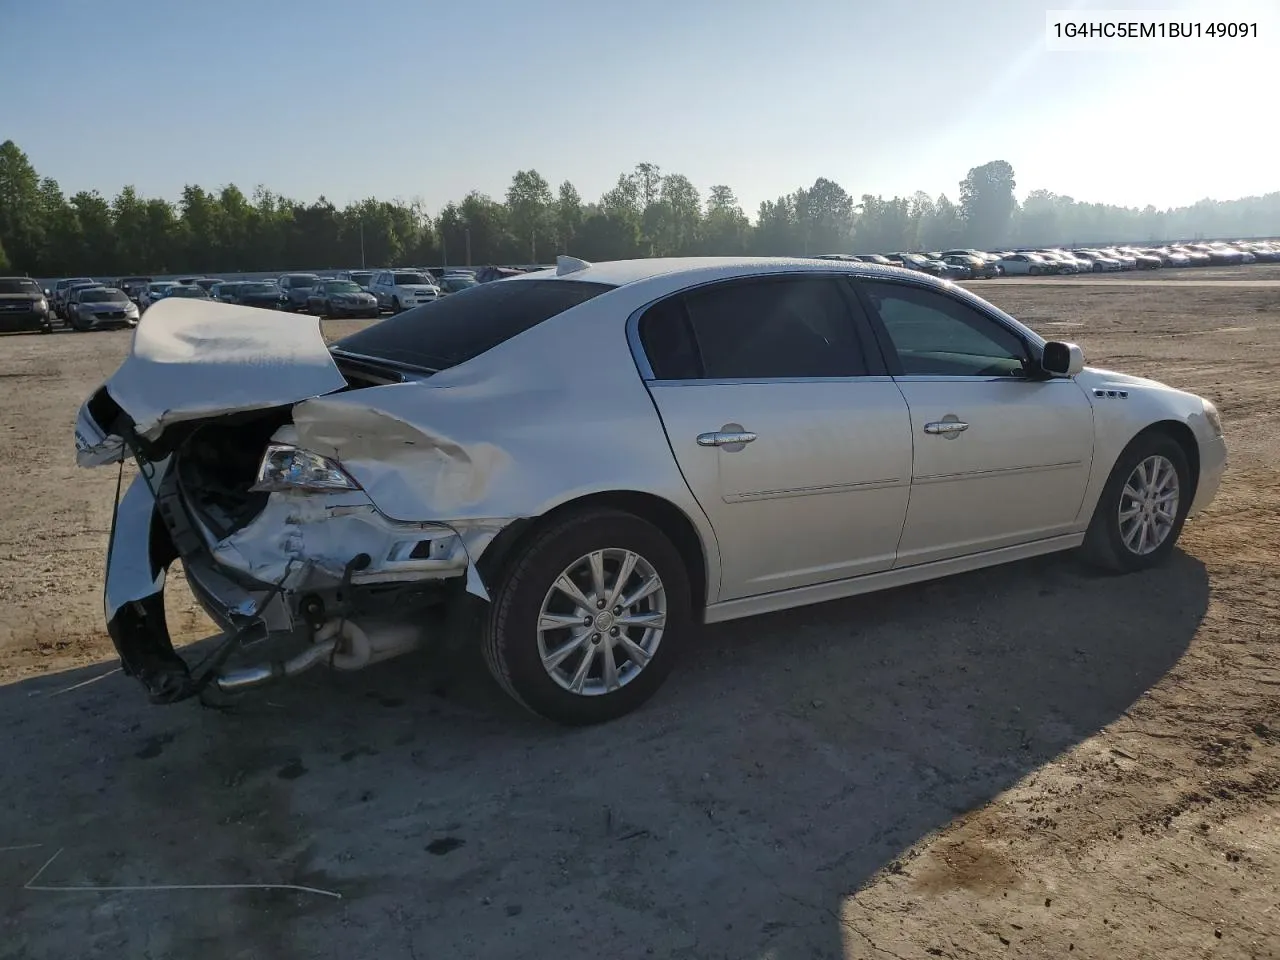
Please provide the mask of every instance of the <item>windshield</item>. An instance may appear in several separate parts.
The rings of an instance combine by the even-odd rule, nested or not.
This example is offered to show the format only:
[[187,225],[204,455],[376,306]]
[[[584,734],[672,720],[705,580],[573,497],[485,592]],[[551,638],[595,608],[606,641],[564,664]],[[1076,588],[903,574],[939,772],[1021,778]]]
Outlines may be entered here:
[[168,296],[173,296],[191,298],[208,298],[208,294],[203,288],[193,285],[179,285],[171,288],[168,292]]
[[238,295],[257,294],[269,294],[277,292],[278,289],[275,284],[262,282],[254,282],[250,283],[245,283],[237,287]]
[[0,279],[0,294],[29,294],[42,295],[42,290],[34,281],[27,279]]
[[80,302],[85,303],[94,302],[117,303],[124,303],[128,301],[127,296],[122,292],[118,290],[98,289],[90,289],[81,294],[80,298]]
[[324,291],[328,293],[362,293],[363,291],[357,283],[350,281],[328,281],[323,284]]
[[373,274],[372,272],[355,272],[350,275],[353,282],[362,285],[366,285],[371,281]]
[[291,287],[295,289],[313,287],[319,282],[319,278],[314,275],[291,275],[287,278]]
[[442,281],[443,286],[452,290],[460,289],[479,285],[477,281],[472,277],[460,276],[445,276]]
[[550,318],[612,289],[611,285],[581,281],[535,280],[482,285],[464,297],[447,297],[434,304],[420,306],[344,338],[335,345],[335,351],[374,358],[419,369],[440,370],[466,362]]
[[152,293],[164,293],[175,285],[169,282],[151,283],[149,288]]
[[395,273],[393,282],[397,285],[432,285],[432,280],[421,273],[409,273]]

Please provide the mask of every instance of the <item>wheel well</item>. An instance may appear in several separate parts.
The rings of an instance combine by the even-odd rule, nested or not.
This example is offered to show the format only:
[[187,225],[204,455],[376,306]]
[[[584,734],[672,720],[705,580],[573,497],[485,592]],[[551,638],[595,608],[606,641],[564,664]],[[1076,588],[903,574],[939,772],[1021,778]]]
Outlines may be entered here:
[[1167,420],[1160,421],[1145,428],[1136,435],[1129,445],[1136,443],[1139,439],[1154,434],[1162,434],[1174,440],[1184,452],[1190,474],[1190,493],[1188,504],[1194,501],[1200,477],[1200,455],[1198,443],[1192,430],[1183,422]]
[[569,501],[538,517],[517,520],[502,530],[482,555],[478,565],[481,576],[487,587],[492,587],[506,564],[535,533],[569,513],[595,508],[610,508],[632,514],[651,523],[669,537],[683,560],[689,580],[694,616],[700,619],[706,604],[707,590],[706,562],[700,537],[692,523],[682,510],[660,496],[634,491],[610,491],[592,494]]

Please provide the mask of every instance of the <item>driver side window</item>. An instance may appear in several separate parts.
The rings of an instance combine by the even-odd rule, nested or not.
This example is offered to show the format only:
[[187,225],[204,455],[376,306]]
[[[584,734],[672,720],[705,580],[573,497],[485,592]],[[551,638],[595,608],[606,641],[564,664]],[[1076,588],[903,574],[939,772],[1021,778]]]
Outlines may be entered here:
[[859,283],[884,327],[900,361],[904,376],[1026,377],[1030,366],[1026,345],[1016,333],[989,317],[943,293],[910,285],[868,281]]

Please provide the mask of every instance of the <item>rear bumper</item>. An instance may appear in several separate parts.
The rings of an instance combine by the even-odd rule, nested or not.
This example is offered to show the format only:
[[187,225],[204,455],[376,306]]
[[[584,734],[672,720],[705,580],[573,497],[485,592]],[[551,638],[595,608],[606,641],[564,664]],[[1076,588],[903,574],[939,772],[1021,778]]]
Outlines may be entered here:
[[[364,535],[347,512],[311,523],[323,531],[290,529],[279,522],[280,511],[254,522],[271,529],[252,531],[254,524],[221,542],[213,543],[184,501],[168,459],[134,480],[118,505],[111,530],[106,573],[105,608],[108,630],[125,673],[141,681],[153,703],[174,703],[197,695],[210,685],[226,691],[239,691],[328,662],[342,669],[360,669],[366,662],[408,650],[419,643],[415,625],[465,591],[468,568],[465,551],[436,550],[421,558],[405,557],[389,571],[387,544],[378,549],[376,525],[364,524]],[[163,598],[168,569],[179,558],[193,596],[223,632],[222,642],[204,663],[193,670],[175,650],[165,619]],[[289,659],[260,663],[232,672],[223,668],[228,658],[270,637],[283,638],[298,651]],[[384,619],[390,609],[401,621],[373,629],[367,624]]]

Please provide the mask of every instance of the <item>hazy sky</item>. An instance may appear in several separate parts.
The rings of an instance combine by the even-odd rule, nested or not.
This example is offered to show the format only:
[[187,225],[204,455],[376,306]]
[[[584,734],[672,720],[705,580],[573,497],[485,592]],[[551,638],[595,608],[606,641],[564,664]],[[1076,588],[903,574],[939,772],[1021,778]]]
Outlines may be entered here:
[[[420,198],[433,210],[475,187],[500,199],[516,169],[537,168],[554,186],[567,177],[591,201],[639,160],[687,175],[700,190],[727,182],[751,215],[759,203],[826,175],[853,194],[957,193],[957,183],[972,165],[1003,158],[1015,167],[1019,197],[1040,186],[1084,200],[1160,207],[1280,190],[1276,94],[1280,45],[1280,0],[1181,0],[1073,3],[1069,0],[647,0],[435,2],[431,0],[220,0],[219,4],[148,0],[0,0],[0,31],[11,40],[0,66],[0,139],[13,138],[67,192],[95,188],[110,196],[129,182],[145,194],[175,198],[185,183],[264,185],[300,199]],[[1158,41],[1119,52],[1054,52],[1046,49],[1046,10],[1071,8],[1160,10],[1160,19],[1257,21],[1261,39]]]

